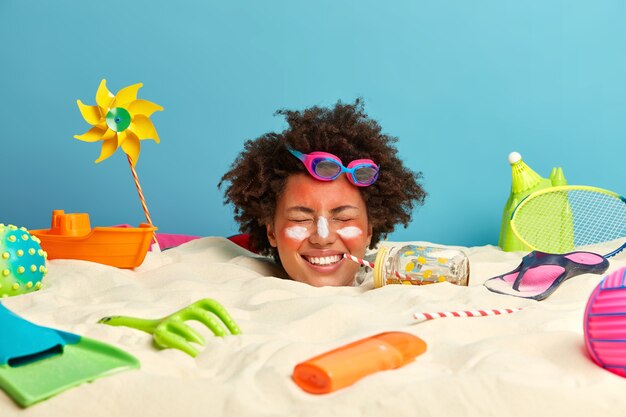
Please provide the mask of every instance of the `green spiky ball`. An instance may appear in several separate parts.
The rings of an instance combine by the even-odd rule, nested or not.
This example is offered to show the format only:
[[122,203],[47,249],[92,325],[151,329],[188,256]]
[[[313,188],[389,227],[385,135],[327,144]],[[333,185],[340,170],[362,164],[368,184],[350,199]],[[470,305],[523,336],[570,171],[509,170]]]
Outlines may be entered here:
[[45,264],[47,255],[45,251],[41,248],[40,241],[37,237],[31,235],[25,227],[19,228],[13,225],[5,225],[0,223],[0,297],[5,297],[23,294],[38,290],[42,285],[41,281],[47,272]]

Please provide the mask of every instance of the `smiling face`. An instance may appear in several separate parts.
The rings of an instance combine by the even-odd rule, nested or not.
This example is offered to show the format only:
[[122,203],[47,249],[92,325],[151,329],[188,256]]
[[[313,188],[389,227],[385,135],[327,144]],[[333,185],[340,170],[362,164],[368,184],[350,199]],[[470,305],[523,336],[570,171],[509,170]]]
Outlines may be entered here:
[[267,224],[267,235],[271,245],[277,248],[282,265],[289,276],[295,280],[317,286],[334,286],[351,285],[359,268],[358,264],[342,257],[346,253],[362,258],[371,240],[372,231],[368,221],[366,205],[358,189],[354,186],[342,175],[334,181],[326,182],[319,181],[305,174],[296,174],[289,177],[285,187],[277,202],[273,224]]

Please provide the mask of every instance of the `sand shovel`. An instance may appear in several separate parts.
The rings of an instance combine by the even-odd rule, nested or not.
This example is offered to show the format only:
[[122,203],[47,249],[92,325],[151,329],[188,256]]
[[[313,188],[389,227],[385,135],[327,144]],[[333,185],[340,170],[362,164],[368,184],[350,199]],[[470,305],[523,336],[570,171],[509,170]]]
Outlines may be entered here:
[[26,407],[55,395],[67,389],[120,371],[139,367],[139,361],[129,354],[115,347],[98,341],[62,331],[37,325],[23,319],[0,304],[0,378],[0,387],[20,405]]
[[197,356],[200,351],[188,342],[192,342],[204,346],[206,341],[199,333],[184,322],[188,320],[195,320],[204,324],[217,336],[222,337],[228,334],[236,335],[241,333],[240,329],[222,305],[212,299],[207,298],[198,301],[168,316],[158,319],[144,319],[125,316],[112,316],[102,318],[99,323],[115,326],[126,326],[152,334],[156,346],[162,349],[173,348],[179,349],[193,357]]

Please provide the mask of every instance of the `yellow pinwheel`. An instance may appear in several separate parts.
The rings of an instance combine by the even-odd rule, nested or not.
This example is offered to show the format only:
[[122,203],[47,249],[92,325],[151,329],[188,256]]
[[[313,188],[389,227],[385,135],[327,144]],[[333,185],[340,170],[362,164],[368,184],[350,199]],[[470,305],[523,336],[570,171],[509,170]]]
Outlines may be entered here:
[[161,106],[143,99],[137,99],[137,93],[143,84],[139,83],[122,88],[115,96],[106,88],[106,80],[102,79],[96,94],[96,105],[92,106],[83,104],[81,100],[77,100],[78,107],[85,121],[93,126],[85,134],[73,136],[77,139],[87,142],[95,142],[102,141],[101,154],[95,162],[98,163],[110,157],[121,146],[123,150],[128,156],[132,167],[136,164],[139,157],[141,140],[152,139],[159,143],[159,137],[153,124],[149,118],[154,112],[164,110]]

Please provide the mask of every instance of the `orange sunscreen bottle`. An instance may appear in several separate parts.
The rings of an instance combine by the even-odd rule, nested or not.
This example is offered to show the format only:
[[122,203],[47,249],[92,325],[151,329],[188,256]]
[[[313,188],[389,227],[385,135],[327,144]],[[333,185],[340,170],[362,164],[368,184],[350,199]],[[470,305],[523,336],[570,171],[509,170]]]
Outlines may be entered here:
[[365,376],[378,371],[393,369],[401,367],[412,361],[419,355],[425,352],[427,345],[423,340],[411,334],[403,332],[385,332],[359,340],[312,358],[295,366],[293,374],[293,378],[296,384],[305,391],[314,394],[322,394],[331,392],[350,385]]

